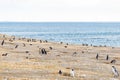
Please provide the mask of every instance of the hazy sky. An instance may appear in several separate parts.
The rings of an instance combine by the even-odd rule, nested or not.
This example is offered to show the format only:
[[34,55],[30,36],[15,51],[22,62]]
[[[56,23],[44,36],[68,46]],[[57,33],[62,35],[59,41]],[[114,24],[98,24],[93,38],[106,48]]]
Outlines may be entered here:
[[79,22],[88,21],[120,21],[120,0],[0,0],[0,21],[35,21],[39,22],[50,21],[81,21]]

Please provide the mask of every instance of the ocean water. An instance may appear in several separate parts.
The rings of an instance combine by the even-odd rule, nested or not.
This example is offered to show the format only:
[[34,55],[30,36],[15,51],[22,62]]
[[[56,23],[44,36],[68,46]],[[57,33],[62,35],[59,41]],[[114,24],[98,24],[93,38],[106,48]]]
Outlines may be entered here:
[[116,22],[112,23],[103,23],[97,22],[99,23],[93,22],[40,22],[42,23],[36,22],[1,22],[0,25],[0,33],[9,35],[13,35],[21,37],[34,38],[45,40],[51,41],[62,42],[60,41],[72,44],[87,44],[100,45],[115,46],[120,47],[120,23]]

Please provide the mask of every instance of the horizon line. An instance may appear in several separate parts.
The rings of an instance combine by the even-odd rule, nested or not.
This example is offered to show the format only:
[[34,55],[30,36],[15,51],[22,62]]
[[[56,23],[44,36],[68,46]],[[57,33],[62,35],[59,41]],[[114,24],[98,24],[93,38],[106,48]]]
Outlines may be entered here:
[[111,21],[106,22],[108,21],[105,22],[106,21],[103,22],[101,21],[97,22],[99,21],[94,22],[96,21],[85,21],[87,22],[83,21],[39,21],[41,22],[37,21],[0,21],[0,23],[120,23],[120,21],[115,21],[117,22],[113,21],[109,22]]

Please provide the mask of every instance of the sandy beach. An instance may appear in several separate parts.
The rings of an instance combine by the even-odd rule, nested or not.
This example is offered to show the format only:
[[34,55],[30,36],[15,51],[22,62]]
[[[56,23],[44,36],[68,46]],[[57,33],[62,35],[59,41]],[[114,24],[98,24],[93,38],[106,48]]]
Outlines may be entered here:
[[[0,34],[0,80],[120,80],[120,77],[118,77],[114,78],[114,76],[112,72],[112,66],[115,66],[118,72],[120,72],[120,48],[118,47],[97,46],[89,45],[80,45],[70,44],[58,42],[53,42],[38,40],[34,39],[22,38]],[[74,77],[70,76],[70,70],[73,69],[74,69],[75,73],[75,76]],[[46,54],[42,54],[40,50],[44,48],[45,49],[47,53]],[[111,63],[111,60],[116,60],[116,62],[115,63]],[[59,69],[60,70],[62,71],[62,74],[58,74]],[[98,54],[99,55],[98,59],[96,59],[96,55]],[[108,60],[106,60],[106,56],[108,55],[109,56]],[[3,41],[4,39],[4,43]]]

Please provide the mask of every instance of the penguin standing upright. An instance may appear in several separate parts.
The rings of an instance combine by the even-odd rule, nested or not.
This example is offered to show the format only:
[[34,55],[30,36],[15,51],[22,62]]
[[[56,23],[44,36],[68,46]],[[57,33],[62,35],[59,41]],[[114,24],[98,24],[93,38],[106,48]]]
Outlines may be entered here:
[[106,58],[107,61],[109,59],[109,55],[107,55]]
[[4,39],[1,44],[3,47],[4,43]]
[[74,69],[70,70],[70,76],[74,77],[75,75]]
[[119,75],[119,74],[115,67],[113,65],[112,67],[112,71],[114,75],[114,77],[118,77]]
[[97,59],[97,61],[99,56],[97,52],[96,59]]

